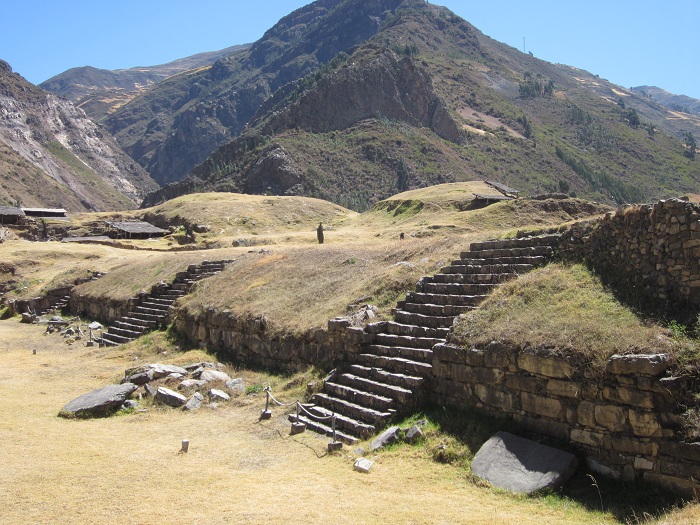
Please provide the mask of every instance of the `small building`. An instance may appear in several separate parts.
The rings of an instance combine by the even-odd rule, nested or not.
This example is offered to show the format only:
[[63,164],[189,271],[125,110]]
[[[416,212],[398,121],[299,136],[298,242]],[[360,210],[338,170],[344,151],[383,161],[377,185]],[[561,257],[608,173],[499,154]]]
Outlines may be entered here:
[[6,225],[15,224],[19,223],[24,216],[25,216],[25,212],[21,208],[15,207],[4,206],[0,206],[0,225]]
[[108,235],[113,238],[130,239],[146,239],[156,237],[161,237],[168,233],[168,230],[159,228],[147,222],[135,221],[120,221],[116,222],[107,222],[109,229]]
[[498,191],[502,194],[509,197],[514,198],[518,198],[520,191],[509,187],[503,184],[497,182],[491,181],[484,181],[484,183],[490,186]]
[[501,194],[497,195],[491,194],[492,195],[485,194],[481,194],[473,193],[474,197],[475,205],[482,207],[497,202],[513,200],[515,198]]
[[22,210],[26,216],[32,217],[43,218],[67,218],[67,211],[64,209],[38,208],[22,208]]

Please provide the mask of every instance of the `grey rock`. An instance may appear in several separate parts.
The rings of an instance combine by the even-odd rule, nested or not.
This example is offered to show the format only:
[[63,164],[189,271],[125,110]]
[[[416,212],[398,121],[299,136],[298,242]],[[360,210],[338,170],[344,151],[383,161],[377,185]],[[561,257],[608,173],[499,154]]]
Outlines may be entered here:
[[157,390],[156,388],[147,383],[144,385],[144,389],[149,396],[151,397],[155,397]]
[[21,321],[19,322],[29,324],[33,323],[35,318],[32,314],[28,313],[22,313]]
[[184,368],[179,366],[174,365],[160,364],[151,364],[147,366],[153,370],[154,379],[162,378],[174,373],[178,373],[184,376],[188,375],[188,371]]
[[424,437],[424,434],[420,427],[416,424],[411,427],[406,433],[405,438],[408,443],[413,443]]
[[203,381],[195,379],[185,379],[177,386],[178,390],[186,390],[194,388],[199,388],[205,385],[207,381]]
[[221,390],[217,389],[211,389],[209,392],[209,397],[211,402],[225,401],[229,401],[230,397],[227,393]]
[[133,409],[138,408],[139,404],[136,400],[128,399],[123,402],[123,403],[121,407],[123,409]]
[[59,416],[69,418],[82,418],[105,417],[115,412],[136,389],[137,385],[130,383],[115,385],[110,385],[83,395],[66,404],[59,413]]
[[89,330],[90,329],[93,330],[100,330],[104,327],[98,322],[96,321],[92,322],[88,325]]
[[205,381],[209,382],[214,381],[220,381],[225,382],[231,380],[230,376],[224,372],[219,370],[211,369],[205,369],[200,375],[199,379]]
[[606,371],[615,374],[645,375],[652,376],[658,376],[664,373],[673,364],[674,360],[672,356],[668,354],[647,354],[625,355],[614,354],[608,361],[606,365]]
[[361,457],[365,455],[366,453],[365,449],[362,447],[357,447],[353,452],[355,455]]
[[514,492],[529,494],[558,488],[564,484],[575,471],[577,467],[577,461],[574,455],[506,432],[498,432],[484,444],[474,457],[471,466],[472,471],[475,475],[488,481],[494,486]]
[[185,366],[184,368],[190,372],[192,372],[200,368],[204,369],[205,368],[211,368],[215,367],[214,363],[208,362],[198,362],[200,363],[195,363]]
[[225,382],[225,384],[228,389],[234,392],[245,392],[245,381],[241,378],[235,378]]
[[183,407],[183,410],[190,411],[200,408],[202,403],[204,399],[203,395],[197,392],[191,397]]
[[175,391],[162,386],[158,388],[155,397],[156,400],[166,405],[173,407],[181,407],[187,403],[187,398],[181,394]]
[[147,369],[136,372],[126,376],[122,381],[122,383],[129,382],[139,385],[143,385],[149,382],[154,379],[154,374],[152,369]]
[[391,426],[379,435],[370,445],[370,451],[374,451],[392,443],[398,441],[399,434],[399,430],[400,430],[398,426]]
[[355,471],[363,473],[369,473],[370,470],[374,463],[373,461],[365,458],[358,458],[355,462],[353,467]]

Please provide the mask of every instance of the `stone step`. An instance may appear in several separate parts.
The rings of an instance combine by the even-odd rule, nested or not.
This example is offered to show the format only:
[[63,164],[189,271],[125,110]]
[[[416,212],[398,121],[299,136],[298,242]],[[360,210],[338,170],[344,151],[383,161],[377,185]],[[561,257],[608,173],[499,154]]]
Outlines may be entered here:
[[428,363],[432,362],[432,351],[429,349],[382,345],[373,344],[362,347],[362,352],[379,356],[397,357],[419,362]]
[[170,296],[166,297],[154,295],[150,295],[144,302],[147,302],[151,304],[158,304],[163,305],[167,307],[171,306],[179,296]]
[[346,385],[333,382],[325,382],[323,392],[331,396],[346,400],[346,401],[381,411],[386,411],[396,408],[396,403],[392,398],[379,395],[359,389]]
[[400,307],[403,311],[431,316],[455,317],[461,314],[466,313],[475,309],[475,306],[444,305],[434,304],[412,303],[413,302],[400,305]]
[[359,364],[354,364],[349,367],[349,373],[361,378],[388,385],[402,388],[406,390],[415,391],[423,387],[425,380],[423,377],[416,375],[409,375],[402,373],[393,372],[380,368],[372,366],[366,366]]
[[385,333],[380,333],[375,335],[374,340],[375,344],[394,346],[400,346],[413,348],[430,349],[436,344],[443,343],[446,338],[432,338],[407,336]]
[[[331,427],[322,423],[313,420],[305,416],[299,416],[298,421],[296,415],[290,415],[288,418],[291,423],[300,422],[305,424],[308,430],[311,430],[319,434],[329,436],[327,437],[332,437],[333,433]],[[336,428],[336,440],[349,445],[356,445],[360,440],[356,437],[343,432]]]
[[[404,404],[410,403],[414,391],[403,387],[385,383],[367,378],[368,377],[361,376],[346,372],[338,375],[336,379],[338,383],[346,385],[369,392],[394,399],[399,403]],[[371,369],[367,369],[368,374]]]
[[132,323],[122,319],[114,322],[110,328],[110,332],[114,328],[119,328],[117,329],[126,330],[135,333],[143,334],[145,331],[150,329],[150,327],[141,325],[133,324]]
[[480,249],[476,250],[472,249],[468,252],[461,253],[459,258],[482,258],[505,257],[539,256],[551,256],[553,249],[551,246],[530,246],[528,247],[505,248],[497,249]]
[[395,321],[380,321],[382,322],[373,323],[366,325],[365,330],[367,333],[378,334],[382,333],[423,338],[445,339],[449,332],[449,328],[435,328],[399,323]]
[[128,323],[128,324],[144,328],[145,329],[151,329],[157,327],[157,321],[140,319],[133,317],[128,316],[123,318],[119,321],[115,322],[115,326],[119,322]]
[[525,273],[532,270],[535,266],[528,264],[514,264],[510,265],[490,264],[484,265],[453,265],[444,267],[441,269],[441,273],[448,274],[491,274],[493,275],[514,273],[519,274]]
[[109,343],[113,345],[124,344],[132,341],[135,338],[131,338],[108,332],[109,333],[103,333],[102,337],[103,341],[105,340]]
[[[439,273],[435,274],[431,277],[424,279],[421,283],[447,283],[470,284],[487,284],[496,285],[516,278],[517,274],[513,272],[506,273],[490,274],[489,273],[479,274],[447,273]],[[426,291],[424,290],[415,290],[418,291]]]
[[183,292],[186,294],[189,289],[189,284],[182,282],[173,282],[171,285],[171,289],[174,290]]
[[148,309],[155,310],[163,312],[167,312],[170,308],[170,304],[166,304],[159,302],[154,302],[149,298],[141,302],[140,307]]
[[120,336],[132,340],[143,335],[143,331],[136,331],[123,328],[115,326],[110,326],[108,332],[110,336]]
[[160,320],[165,319],[166,315],[163,310],[146,307],[139,305],[134,308],[133,313],[146,314],[154,316]]
[[369,367],[381,368],[391,372],[396,372],[402,374],[413,374],[424,377],[430,376],[432,372],[432,365],[427,363],[403,358],[363,353],[358,355],[358,359],[359,363]]
[[486,295],[460,295],[438,294],[415,292],[409,292],[406,297],[406,302],[426,304],[443,305],[468,306],[476,306],[482,302],[485,299]]
[[448,328],[453,325],[455,316],[435,316],[409,312],[402,310],[397,310],[394,315],[395,320],[400,323],[409,324],[413,324],[419,326],[424,326],[434,328]]
[[341,413],[335,412],[324,407],[316,405],[310,405],[305,407],[314,417],[323,418],[319,421],[315,419],[307,414],[302,415],[326,426],[332,430],[332,421],[331,416],[335,414],[336,418],[336,439],[338,429],[348,434],[362,438],[366,438],[376,432],[376,426],[353,418]]
[[375,426],[379,425],[383,425],[385,421],[393,415],[394,411],[380,411],[365,407],[358,404],[334,397],[324,393],[318,393],[313,395],[310,401],[311,403],[327,409],[336,413],[340,413],[347,417],[369,423]]
[[[523,264],[529,264],[535,266],[545,265],[549,259],[544,256],[525,256],[523,257],[497,257],[488,259],[467,257],[453,261],[451,265],[482,265],[495,264],[500,265]],[[470,256],[468,255],[472,252],[463,252],[462,255]]]
[[487,295],[498,285],[489,283],[485,284],[467,284],[456,282],[424,282],[419,290],[416,290],[420,293],[430,293],[452,295]]
[[550,247],[558,245],[561,239],[561,233],[548,234],[537,236],[498,240],[493,240],[471,243],[470,250],[498,249],[511,248],[517,248],[539,246],[545,245]]
[[161,314],[155,314],[148,312],[142,312],[135,309],[127,314],[129,318],[142,320],[147,321],[154,323],[154,326],[161,324],[165,317]]

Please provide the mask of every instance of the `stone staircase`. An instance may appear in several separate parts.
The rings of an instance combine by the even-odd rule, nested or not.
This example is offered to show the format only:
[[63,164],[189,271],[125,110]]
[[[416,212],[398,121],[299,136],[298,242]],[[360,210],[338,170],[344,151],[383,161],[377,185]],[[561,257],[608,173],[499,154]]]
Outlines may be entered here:
[[153,287],[149,293],[141,297],[138,305],[133,308],[130,312],[113,323],[106,332],[102,334],[101,346],[114,346],[130,342],[144,334],[165,325],[171,307],[176,300],[189,293],[193,285],[198,281],[221,272],[231,260],[221,260],[219,261],[204,261],[198,265],[190,265],[186,271],[179,272],[172,283],[161,283]]
[[[432,349],[435,344],[443,343],[457,316],[475,309],[496,286],[549,261],[561,237],[557,234],[506,240],[472,243],[469,251],[461,253],[460,258],[431,277],[423,277],[418,281],[415,292],[407,294],[406,299],[399,302],[394,312],[394,320],[370,324],[365,327],[366,343],[362,344],[356,361],[336,370],[325,380],[322,392],[313,395],[305,409],[318,417],[336,416],[336,438],[348,444],[353,444],[378,432],[395,416],[405,414],[415,409],[425,401],[432,372]],[[290,422],[305,424],[308,429],[327,435],[333,435],[330,426],[303,415],[289,415]]]

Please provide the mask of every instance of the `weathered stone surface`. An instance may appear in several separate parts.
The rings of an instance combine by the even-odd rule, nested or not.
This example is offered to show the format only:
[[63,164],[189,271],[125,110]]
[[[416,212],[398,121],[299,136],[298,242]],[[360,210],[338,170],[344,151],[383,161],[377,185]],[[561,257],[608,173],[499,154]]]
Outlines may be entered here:
[[152,369],[148,369],[144,370],[138,371],[127,376],[122,380],[122,383],[133,383],[138,385],[142,385],[148,383],[154,379],[154,373]]
[[370,445],[370,451],[374,451],[379,449],[385,446],[393,443],[397,441],[399,437],[399,430],[400,430],[398,426],[391,426],[374,439]]
[[206,382],[218,381],[225,382],[231,380],[230,376],[225,372],[213,369],[205,369],[200,375],[199,379]]
[[626,427],[627,411],[623,408],[615,405],[597,405],[594,411],[596,423],[614,432],[622,432]]
[[206,381],[199,380],[195,379],[186,379],[181,381],[177,388],[179,390],[186,390],[194,388],[200,388],[205,385],[206,385]]
[[606,365],[606,371],[613,374],[637,375],[638,374],[652,376],[658,376],[664,373],[673,363],[673,358],[668,354],[622,355],[615,354],[609,359]]
[[406,432],[405,436],[406,442],[413,443],[421,439],[425,435],[419,425],[414,425]]
[[504,432],[499,432],[482,446],[473,459],[471,467],[474,474],[488,481],[494,486],[518,493],[530,494],[542,491],[555,489],[563,485],[574,472],[577,466],[576,458],[572,454]]
[[619,387],[615,388],[605,387],[603,390],[603,398],[613,402],[629,405],[640,408],[649,409],[654,409],[654,402],[653,395],[649,392],[644,392],[624,387]]
[[642,412],[634,410],[629,410],[629,418],[633,431],[636,436],[649,437],[659,437],[663,435],[663,430],[656,414],[649,412]]
[[230,397],[227,393],[221,390],[217,389],[210,389],[209,393],[209,397],[211,401],[215,402],[224,401],[229,401]]
[[373,461],[365,458],[359,458],[355,461],[353,469],[358,472],[364,473],[368,473],[372,467],[374,463]]
[[518,365],[521,369],[531,373],[553,378],[569,378],[573,376],[575,369],[569,361],[565,358],[549,354],[538,354],[527,352],[520,352],[518,359]]
[[155,397],[156,400],[166,405],[173,407],[181,407],[187,403],[187,398],[181,394],[175,391],[162,386],[158,388]]
[[158,379],[169,375],[174,373],[178,373],[186,376],[189,372],[184,368],[179,366],[166,364],[151,364],[147,365],[152,369],[154,379]]
[[234,392],[245,392],[245,382],[243,378],[235,378],[225,382],[226,387],[230,390]]
[[558,399],[533,394],[526,392],[521,392],[521,405],[523,410],[527,413],[535,414],[554,419],[564,419],[566,412],[566,406],[564,402]]
[[476,384],[474,387],[474,392],[479,399],[484,403],[492,406],[509,410],[513,408],[514,398],[512,394],[486,385]]
[[192,411],[200,408],[202,403],[204,399],[203,395],[197,392],[192,395],[192,396],[186,403],[182,408],[186,411]]
[[87,418],[108,416],[119,408],[124,402],[130,394],[136,390],[137,385],[130,383],[124,383],[117,385],[110,385],[83,395],[70,402],[61,409],[58,416],[69,418],[73,417],[80,418]]

